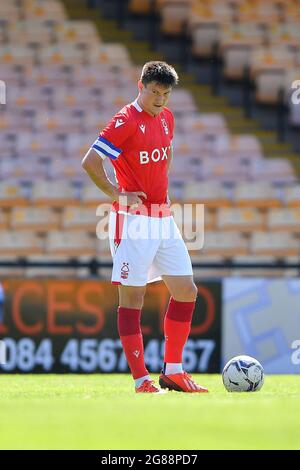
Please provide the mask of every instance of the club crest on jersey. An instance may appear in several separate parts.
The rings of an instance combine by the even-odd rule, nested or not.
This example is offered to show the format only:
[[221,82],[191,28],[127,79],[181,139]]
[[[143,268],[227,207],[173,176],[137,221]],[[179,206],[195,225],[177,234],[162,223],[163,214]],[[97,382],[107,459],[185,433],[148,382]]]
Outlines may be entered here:
[[143,134],[145,134],[145,125],[143,124],[142,123],[139,127]]
[[117,128],[123,125],[124,124],[126,123],[121,119],[117,119],[115,124],[115,128]]
[[161,121],[164,128],[165,134],[168,135],[169,133],[169,131],[166,120],[164,119],[166,118],[161,118]]
[[121,278],[123,279],[127,279],[129,274],[129,263],[123,262],[123,264],[121,268]]

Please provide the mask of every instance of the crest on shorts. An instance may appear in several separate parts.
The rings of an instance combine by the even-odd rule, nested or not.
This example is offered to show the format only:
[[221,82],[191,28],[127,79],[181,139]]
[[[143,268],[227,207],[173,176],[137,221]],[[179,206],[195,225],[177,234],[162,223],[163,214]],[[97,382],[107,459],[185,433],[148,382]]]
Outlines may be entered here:
[[129,274],[129,263],[123,262],[123,264],[121,268],[121,278],[123,279],[127,279]]

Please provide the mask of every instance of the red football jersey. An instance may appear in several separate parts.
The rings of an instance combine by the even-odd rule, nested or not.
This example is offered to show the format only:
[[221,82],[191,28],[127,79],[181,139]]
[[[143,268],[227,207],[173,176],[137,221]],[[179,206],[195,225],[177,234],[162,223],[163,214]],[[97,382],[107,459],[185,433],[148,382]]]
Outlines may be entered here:
[[174,118],[172,112],[166,107],[158,116],[153,117],[143,110],[136,101],[126,106],[115,115],[101,133],[99,137],[92,147],[103,158],[109,157],[114,167],[120,190],[129,191],[142,191],[147,194],[147,199],[143,199],[144,205],[149,208],[153,204],[163,204],[167,202],[168,179],[167,165],[174,128]]

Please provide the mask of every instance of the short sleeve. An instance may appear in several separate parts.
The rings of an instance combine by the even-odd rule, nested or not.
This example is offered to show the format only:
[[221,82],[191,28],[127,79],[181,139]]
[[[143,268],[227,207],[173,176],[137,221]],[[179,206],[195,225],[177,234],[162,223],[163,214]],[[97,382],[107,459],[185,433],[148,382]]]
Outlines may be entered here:
[[164,111],[170,133],[170,140],[172,141],[174,133],[174,124],[175,124],[174,120],[174,116],[170,109],[166,107]]
[[170,138],[172,142],[173,139],[174,131],[174,127],[175,123],[174,116],[172,112],[170,112],[169,118],[170,122],[169,127],[170,125]]
[[135,121],[124,113],[120,112],[115,115],[108,124],[102,131],[97,139],[91,147],[97,152],[100,157],[104,159],[108,157],[113,160],[116,160],[122,152],[122,147],[126,140],[132,136],[135,130],[136,126]]

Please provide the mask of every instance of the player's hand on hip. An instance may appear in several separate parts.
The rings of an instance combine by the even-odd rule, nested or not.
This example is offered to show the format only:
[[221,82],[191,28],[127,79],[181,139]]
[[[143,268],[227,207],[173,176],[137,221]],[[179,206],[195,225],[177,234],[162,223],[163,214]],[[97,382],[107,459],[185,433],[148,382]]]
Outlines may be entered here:
[[147,200],[147,196],[144,192],[138,191],[136,192],[124,192],[120,193],[119,198],[119,203],[122,205],[133,207],[142,204],[143,202],[141,198],[142,197]]

